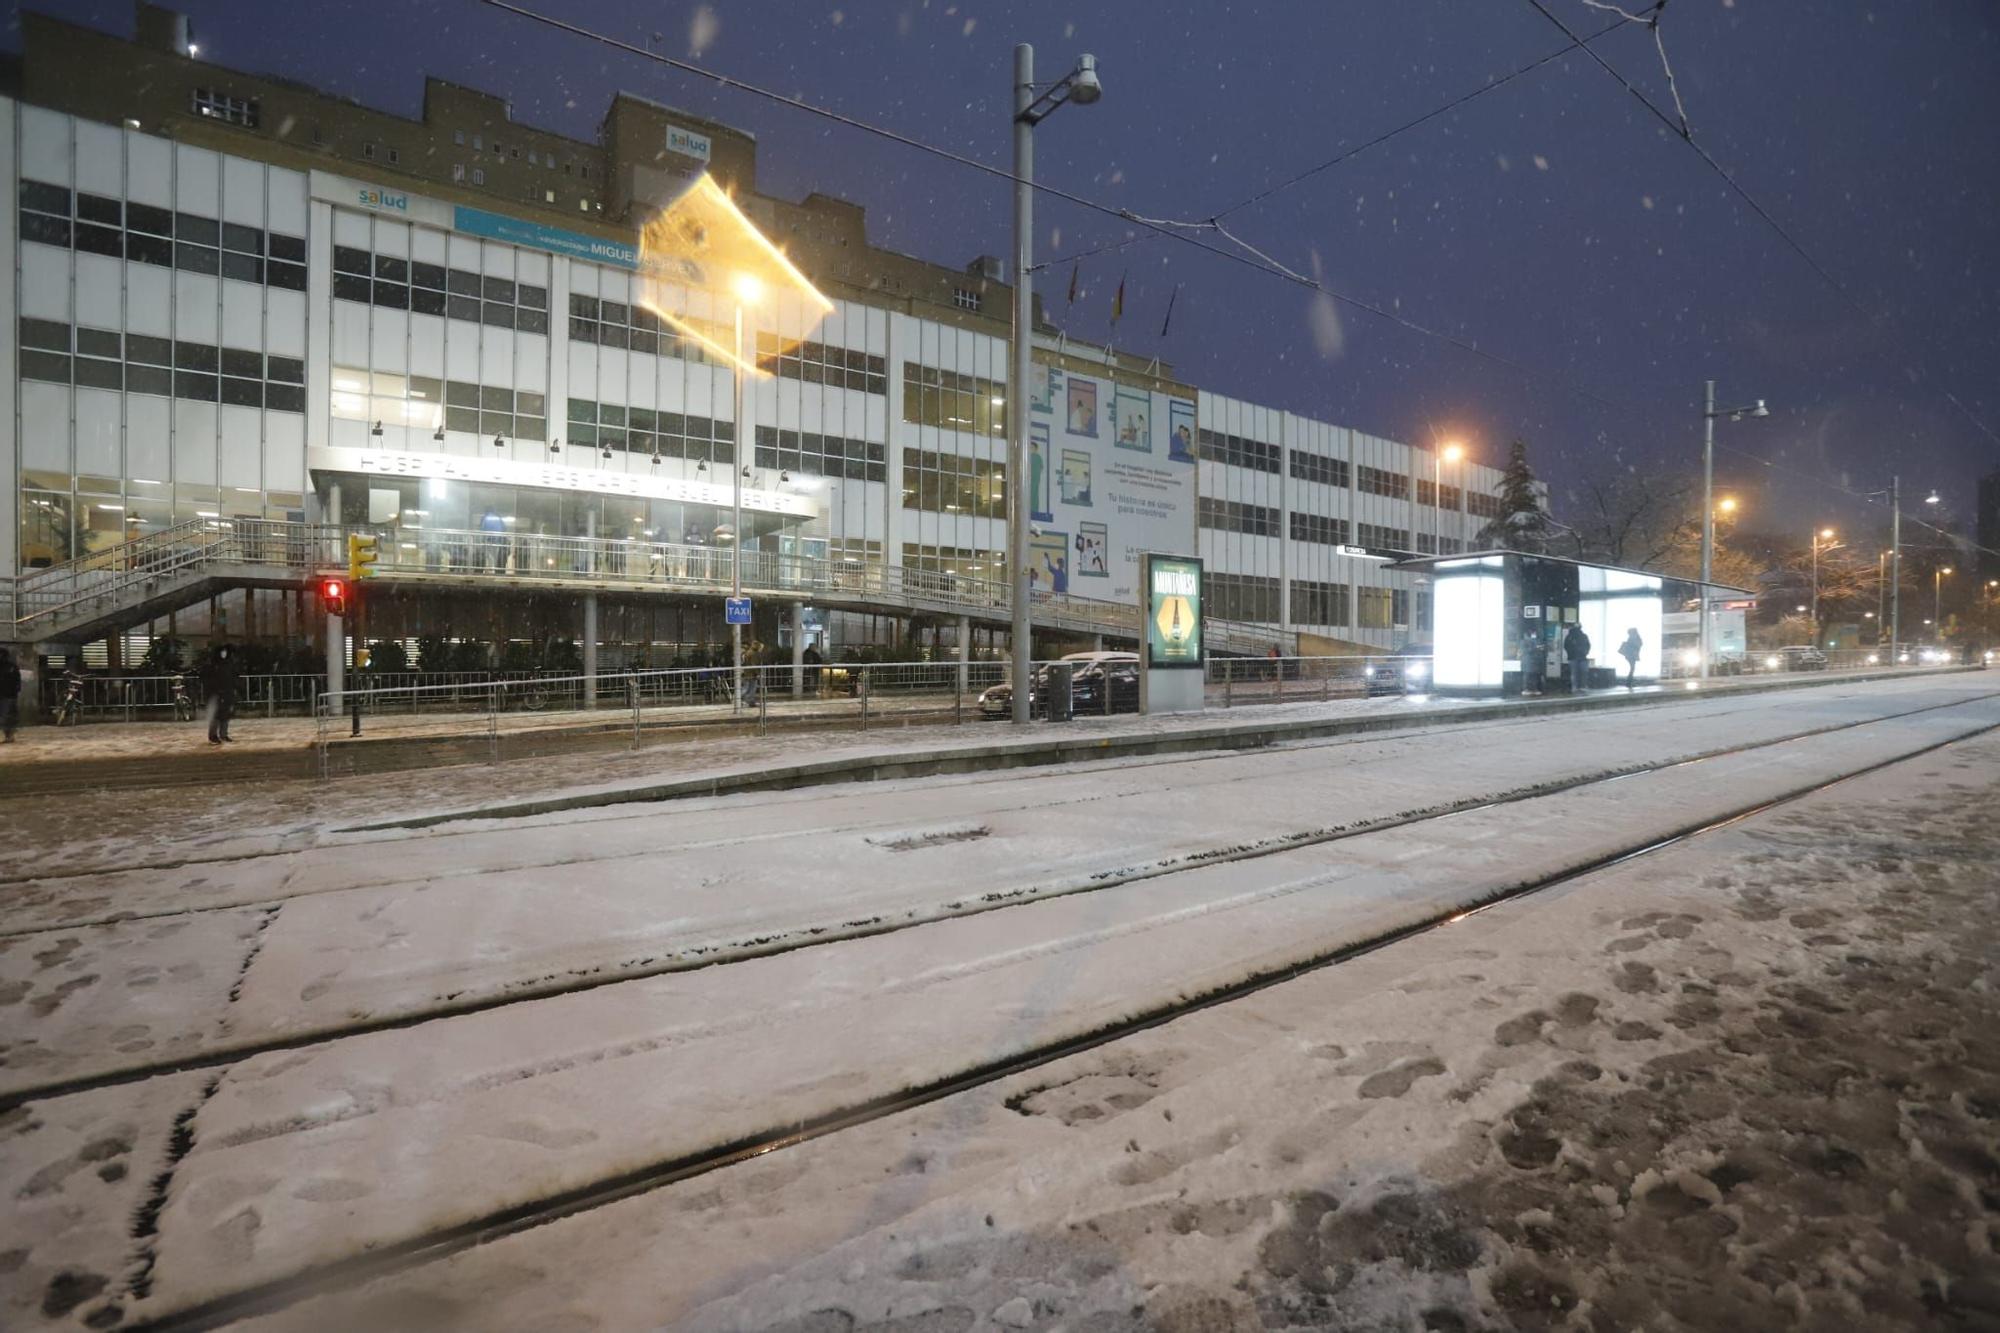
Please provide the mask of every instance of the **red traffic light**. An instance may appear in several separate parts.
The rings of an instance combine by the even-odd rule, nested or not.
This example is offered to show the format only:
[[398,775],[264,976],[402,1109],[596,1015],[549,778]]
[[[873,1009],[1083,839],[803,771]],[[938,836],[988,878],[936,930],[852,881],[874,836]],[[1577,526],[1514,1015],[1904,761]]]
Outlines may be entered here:
[[319,596],[324,610],[329,614],[343,617],[346,613],[346,586],[343,580],[335,578],[326,578],[321,581],[319,588]]

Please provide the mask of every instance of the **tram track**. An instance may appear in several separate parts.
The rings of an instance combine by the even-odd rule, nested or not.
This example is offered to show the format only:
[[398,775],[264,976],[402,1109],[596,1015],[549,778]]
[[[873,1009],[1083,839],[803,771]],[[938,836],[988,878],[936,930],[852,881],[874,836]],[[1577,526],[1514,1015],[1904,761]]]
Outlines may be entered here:
[[[1254,972],[1236,981],[1155,1006],[1108,1024],[991,1060],[914,1088],[849,1104],[799,1123],[752,1133],[701,1151],[643,1165],[424,1233],[151,1317],[138,1310],[127,1328],[167,1331],[211,1329],[280,1310],[318,1294],[437,1262],[457,1253],[943,1100],[1175,1022],[1316,972],[1434,933],[1492,908],[1544,892],[1720,830],[1871,774],[2000,730],[2000,723],[1991,723],[1826,776],[1627,844],[1551,873],[1495,888],[1474,904],[1443,910],[1403,926]],[[1657,770],[1697,761],[1682,760],[1653,766]],[[1771,740],[1739,751],[1785,743]]]
[[[476,865],[354,884],[334,884],[294,892],[256,893],[193,906],[140,910],[103,911],[20,926],[0,926],[0,941],[55,932],[200,918],[218,913],[265,909],[300,898],[390,888],[420,880],[437,881],[487,874],[491,868]],[[37,876],[0,877],[0,892],[21,884],[58,885],[112,875],[163,872],[213,866],[240,866],[314,855],[329,856],[406,841],[392,837],[306,847],[274,848],[237,856],[184,859]],[[776,841],[864,833],[904,822],[877,817],[715,838],[677,841],[587,858],[593,866],[648,857],[753,847]],[[1402,733],[1305,738],[1270,748],[1296,754],[1474,730],[1485,731],[1537,725],[1537,718],[1499,717],[1449,726]],[[1240,760],[1244,750],[1218,749],[1104,762],[1122,775],[1165,767],[1190,767]],[[1809,728],[1766,739],[1760,744],[1779,744],[1850,726],[1891,720],[1993,696],[1982,694],[1861,721]],[[442,840],[490,838],[507,831],[491,827],[440,827],[415,832],[407,841],[431,846]],[[1023,781],[1022,770],[1010,769],[970,776],[952,784],[957,790]],[[731,809],[739,813],[782,803],[797,793],[746,793]],[[1037,796],[981,809],[981,818],[1040,808],[1045,802]],[[574,858],[558,855],[511,862],[510,871],[576,865]],[[613,815],[600,814],[584,822],[609,824],[653,817],[656,812],[650,808]],[[1578,776],[1581,782],[1646,771],[1652,766],[1634,765]],[[1136,793],[1121,791],[1080,796],[1073,804],[1127,799]],[[1704,722],[1762,708],[1748,704],[1703,715]],[[1703,759],[1726,752],[1718,751],[1682,756],[1683,760]],[[1207,780],[1211,785],[1235,781],[1228,776]],[[1449,813],[1461,806],[1412,813]],[[1098,770],[1079,766],[1068,772],[1084,774]],[[526,829],[544,826],[525,821],[515,828]],[[1855,696],[1844,694],[1830,697],[1837,702]],[[482,818],[475,813],[464,817],[467,823]],[[1538,787],[1525,790],[1528,795],[1541,794]]]
[[[1244,862],[1421,825],[1433,821],[1540,800],[1603,785],[2000,698],[2000,691],[1989,692],[1847,722],[1831,723],[1756,741],[1592,772],[1362,820],[1270,836],[1253,842],[1217,845],[1135,866],[1103,868],[1047,883],[1022,885],[910,908],[897,915],[838,922],[806,921],[783,932],[709,944],[641,961],[573,969],[515,982],[491,991],[368,1020],[298,1030],[263,1040],[218,1046],[195,1055],[144,1062],[0,1092],[0,1114],[27,1103],[137,1083],[153,1078],[227,1067],[258,1056],[286,1052],[665,976],[698,971],[890,935],[928,924],[969,918],[1076,895],[1120,888],[1194,870]],[[266,912],[250,957],[262,946],[263,928],[288,898],[233,905],[227,910]]]

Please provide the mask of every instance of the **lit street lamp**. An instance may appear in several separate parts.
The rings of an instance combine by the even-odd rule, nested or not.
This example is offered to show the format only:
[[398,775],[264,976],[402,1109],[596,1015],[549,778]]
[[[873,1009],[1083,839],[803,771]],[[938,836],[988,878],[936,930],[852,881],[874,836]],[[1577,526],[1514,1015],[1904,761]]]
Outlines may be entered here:
[[1465,457],[1464,447],[1455,441],[1434,450],[1433,511],[1433,533],[1432,554],[1441,554],[1441,470],[1444,462],[1457,463]]
[[1055,83],[1038,88],[1034,81],[1032,45],[1017,44],[1014,54],[1014,242],[1015,254],[1008,422],[1009,555],[1011,574],[1012,719],[1017,725],[1029,723],[1031,621],[1028,534],[1032,502],[1027,483],[1032,330],[1032,219],[1033,135],[1035,127],[1068,100],[1086,106],[1103,95],[1093,54],[1080,55],[1075,69]]
[[1948,576],[1954,573],[1953,567],[1946,566],[1940,568],[1934,572],[1934,614],[1933,619],[1939,628],[1939,637],[1942,634],[1941,595],[1941,581],[1944,576]]
[[1708,678],[1711,670],[1710,584],[1712,577],[1714,538],[1713,454],[1714,422],[1718,416],[1727,416],[1733,421],[1748,416],[1761,418],[1770,415],[1763,399],[1759,399],[1749,406],[1718,410],[1715,405],[1715,381],[1705,381],[1704,422],[1701,578],[1702,582],[1699,633],[1701,678]]
[[[1828,526],[1814,533],[1811,540],[1812,552],[1811,616],[1813,623],[1815,639],[1819,633],[1818,596],[1818,568],[1819,556],[1822,550],[1830,551],[1838,548],[1838,544],[1832,541],[1835,535],[1835,530]],[[1827,543],[1823,548],[1822,541]]]

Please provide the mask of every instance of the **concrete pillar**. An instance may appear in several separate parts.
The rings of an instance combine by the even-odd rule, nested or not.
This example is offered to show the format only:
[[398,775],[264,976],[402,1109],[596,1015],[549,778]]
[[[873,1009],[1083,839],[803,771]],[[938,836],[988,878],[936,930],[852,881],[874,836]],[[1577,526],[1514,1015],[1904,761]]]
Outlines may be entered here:
[[972,632],[969,617],[959,616],[957,623],[957,657],[956,690],[961,697],[969,692],[969,668]]
[[1104,651],[1104,636],[1100,633],[1092,636],[1092,650],[1099,652]]
[[792,662],[791,691],[795,700],[804,697],[804,653],[806,645],[806,633],[804,617],[804,603],[795,601],[791,605],[791,658]]
[[[582,656],[585,681],[585,708],[594,709],[597,704],[598,646],[599,633],[598,620],[598,596],[594,591],[584,595]],[[597,570],[596,551],[593,543],[597,532],[597,512],[593,509],[586,511],[586,572],[594,576]]]

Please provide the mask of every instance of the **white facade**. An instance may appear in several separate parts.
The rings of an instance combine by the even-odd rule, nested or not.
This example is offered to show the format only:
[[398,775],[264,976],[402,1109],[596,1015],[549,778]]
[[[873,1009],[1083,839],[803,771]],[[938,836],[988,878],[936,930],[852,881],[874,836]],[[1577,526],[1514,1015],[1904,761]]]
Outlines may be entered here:
[[[967,577],[998,577],[1004,539],[1006,340],[846,300],[812,325],[795,303],[753,317],[783,369],[751,384],[747,440],[732,419],[732,374],[645,313],[630,266],[581,257],[578,235],[407,193],[392,181],[307,174],[0,99],[4,242],[15,260],[0,277],[16,315],[0,328],[15,373],[0,377],[1,569],[52,563],[189,519],[320,517],[339,484],[345,522],[476,525],[481,506],[514,505],[507,521],[557,533],[682,526],[655,539],[701,538],[735,466],[748,466],[748,536],[792,550],[904,564]],[[1414,579],[1350,552],[1358,546],[1429,550],[1434,523],[1448,553],[1469,544],[1483,517],[1420,501],[1435,467],[1430,452],[1205,391],[1194,404],[1201,462],[1184,467],[1196,500],[1125,534],[1103,503],[1112,548],[1194,550],[1217,579],[1212,612],[1378,645],[1400,644],[1416,618]],[[1160,461],[1184,412],[1171,395],[1123,373],[1099,376],[1107,403],[1150,400]],[[717,292],[671,289],[651,293],[686,319],[727,328],[734,308]],[[1494,491],[1499,473],[1473,464],[1445,464],[1446,493]],[[417,494],[448,494],[453,483],[486,488],[433,515]],[[1071,596],[1105,595],[1122,581],[1072,580]],[[502,220],[526,245],[488,239]]]

